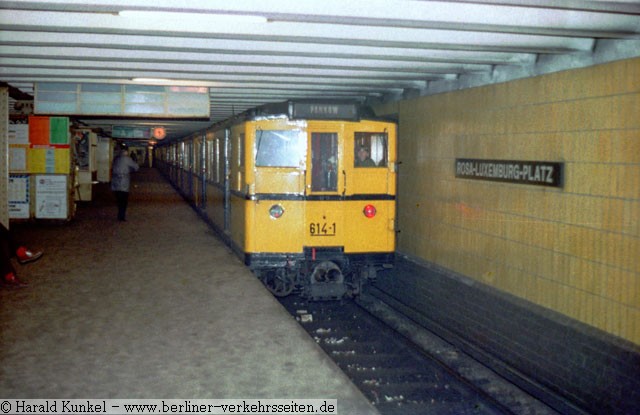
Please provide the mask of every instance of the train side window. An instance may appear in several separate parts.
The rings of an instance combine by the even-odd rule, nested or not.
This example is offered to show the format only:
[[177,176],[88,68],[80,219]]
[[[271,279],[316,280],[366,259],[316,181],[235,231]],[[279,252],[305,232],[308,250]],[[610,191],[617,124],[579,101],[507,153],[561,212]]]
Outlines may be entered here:
[[201,141],[198,139],[194,139],[193,144],[193,173],[200,175],[202,171],[202,167],[201,148]]
[[216,142],[215,138],[211,138],[207,140],[207,151],[208,151],[207,155],[208,171],[208,179],[213,182],[217,181],[216,180],[217,170],[217,163],[215,147],[216,147]]
[[386,133],[355,132],[354,163],[354,167],[387,167],[387,143],[388,137]]
[[220,170],[221,166],[220,159],[220,139],[215,137],[214,143],[214,147],[213,152],[214,152],[212,161],[215,166],[212,179],[215,183],[220,183],[220,179],[221,175]]
[[178,150],[178,164],[180,168],[184,169],[185,167],[185,144],[184,142],[180,142]]
[[312,133],[311,137],[312,153],[312,178],[311,187],[312,191],[337,191],[338,142],[338,135],[335,133]]
[[256,159],[255,163],[256,167],[291,167],[296,168],[304,165],[304,161],[306,150],[305,136],[303,132],[296,130],[256,130]]

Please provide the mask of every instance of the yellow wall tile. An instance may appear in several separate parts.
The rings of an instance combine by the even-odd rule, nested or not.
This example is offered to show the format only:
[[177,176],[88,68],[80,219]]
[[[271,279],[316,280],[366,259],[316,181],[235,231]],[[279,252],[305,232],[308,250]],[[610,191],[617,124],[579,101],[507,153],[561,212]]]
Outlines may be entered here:
[[636,308],[629,307],[625,307],[623,316],[622,321],[622,330],[619,337],[628,338],[634,338],[638,333],[638,321],[640,318],[640,311]]
[[593,326],[603,330],[605,330],[606,324],[607,319],[606,319],[608,303],[607,299],[595,296],[593,303],[593,314],[591,318],[591,323]]
[[638,117],[638,108],[640,108],[640,93],[636,92],[635,93],[618,95],[618,100],[615,119],[617,128],[625,129],[640,128],[640,117]]
[[609,302],[606,309],[607,317],[605,325],[605,330],[617,336],[621,335],[623,325],[625,327],[627,323],[624,319],[628,316],[624,312],[625,307],[619,303],[615,302]]
[[640,164],[636,165],[618,165],[610,167],[614,170],[614,177],[616,177],[615,183],[616,185],[612,194],[613,196],[632,199],[636,199],[640,198]]
[[627,131],[621,130],[611,131],[612,137],[612,148],[613,152],[612,157],[612,161],[622,163],[640,163],[640,136],[637,130],[631,130]]
[[602,229],[616,232],[620,232],[624,229],[623,225],[623,221],[625,201],[621,199],[607,198],[608,199],[603,199],[601,207],[602,221]]
[[617,69],[615,77],[620,87],[620,92],[633,91],[640,92],[640,66],[633,60],[625,60],[618,62]]

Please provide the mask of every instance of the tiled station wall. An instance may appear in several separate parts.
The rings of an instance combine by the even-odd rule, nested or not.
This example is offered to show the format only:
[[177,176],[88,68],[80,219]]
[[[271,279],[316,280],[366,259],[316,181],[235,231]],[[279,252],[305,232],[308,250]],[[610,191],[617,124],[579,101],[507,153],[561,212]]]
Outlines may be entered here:
[[[592,413],[629,413],[640,404],[640,57],[513,81],[400,101],[376,108],[379,114],[396,114],[399,120],[398,252],[427,265],[417,284],[409,293],[392,281],[379,281],[386,291],[420,313],[433,324],[499,359],[522,375],[522,386],[540,385],[542,395],[559,396]],[[565,167],[561,188],[456,178],[455,159],[510,160],[560,162]],[[562,413],[569,408],[555,400]]]
[[[398,251],[443,267],[636,344],[640,344],[640,59],[631,59],[584,68],[402,101],[386,109],[397,113],[399,117],[399,229]],[[564,163],[564,185],[559,188],[455,178],[455,158],[552,161]]]

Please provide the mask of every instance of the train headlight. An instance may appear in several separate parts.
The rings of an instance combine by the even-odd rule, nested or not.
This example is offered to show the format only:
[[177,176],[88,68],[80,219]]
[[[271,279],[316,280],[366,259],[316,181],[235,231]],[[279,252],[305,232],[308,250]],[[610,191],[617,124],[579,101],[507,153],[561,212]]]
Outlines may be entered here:
[[363,210],[364,215],[368,218],[373,218],[376,214],[377,212],[375,206],[369,204],[365,206]]
[[269,213],[272,218],[277,219],[281,217],[284,213],[284,209],[281,205],[277,204],[272,206],[271,206],[269,210]]

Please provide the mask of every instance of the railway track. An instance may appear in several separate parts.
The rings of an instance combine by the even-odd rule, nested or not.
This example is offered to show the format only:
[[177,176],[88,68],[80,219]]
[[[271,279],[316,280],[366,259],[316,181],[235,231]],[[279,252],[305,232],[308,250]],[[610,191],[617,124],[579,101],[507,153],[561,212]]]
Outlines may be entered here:
[[[553,410],[531,397],[477,362],[436,336],[411,325],[410,321],[397,322],[403,318],[389,309],[387,305],[368,294],[357,301],[309,302],[296,296],[278,298],[287,309],[383,415],[439,414],[557,414]],[[419,346],[405,337],[403,331],[419,334]]]

